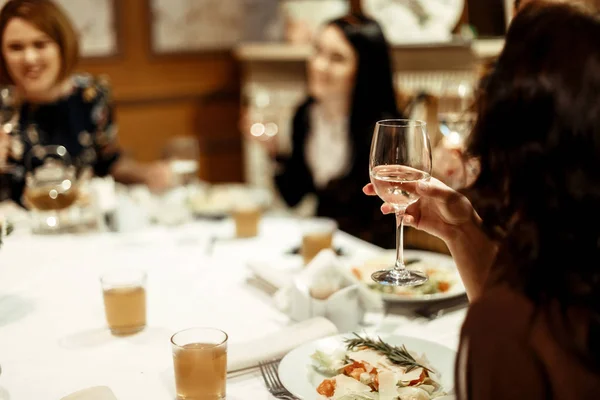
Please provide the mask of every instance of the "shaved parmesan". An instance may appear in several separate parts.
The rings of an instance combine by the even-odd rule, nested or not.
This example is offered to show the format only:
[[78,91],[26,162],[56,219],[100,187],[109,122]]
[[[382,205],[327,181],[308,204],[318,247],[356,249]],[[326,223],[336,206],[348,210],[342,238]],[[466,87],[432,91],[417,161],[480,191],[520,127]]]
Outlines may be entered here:
[[415,387],[403,387],[397,389],[397,395],[399,395],[400,400],[430,400],[429,394],[425,391]]
[[336,400],[346,395],[353,394],[367,393],[372,391],[370,387],[354,379],[344,375],[339,375],[334,378],[336,382],[336,386],[334,394],[331,398],[332,400]]
[[394,400],[398,397],[397,388],[397,381],[395,373],[388,371],[381,371],[378,373],[379,391],[379,400]]
[[394,372],[397,376],[397,380],[407,384],[412,381],[419,380],[423,372],[423,368],[417,368],[407,373],[405,368],[392,363],[386,356],[374,350],[367,349],[354,352],[349,352],[348,357],[354,361],[363,362],[380,369],[385,369]]
[[365,362],[369,364],[374,367],[379,368],[385,366],[388,360],[386,356],[384,356],[376,351],[368,349],[364,350],[353,352],[349,352],[348,355],[349,358],[355,361],[361,362]]
[[407,384],[412,381],[418,380],[420,379],[423,372],[423,368],[417,368],[409,372],[403,372],[406,370],[402,369],[402,372],[398,374],[398,380],[402,382]]
[[435,386],[431,385],[424,384],[420,385],[418,387],[423,390],[430,394],[432,394],[435,390],[436,389]]

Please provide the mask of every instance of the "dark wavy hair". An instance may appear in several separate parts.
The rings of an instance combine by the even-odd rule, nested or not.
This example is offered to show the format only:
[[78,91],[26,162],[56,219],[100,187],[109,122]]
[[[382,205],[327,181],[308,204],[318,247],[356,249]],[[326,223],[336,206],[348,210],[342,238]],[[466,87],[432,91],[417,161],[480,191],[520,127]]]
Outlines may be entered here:
[[478,118],[468,146],[468,153],[480,160],[480,173],[470,190],[472,202],[482,218],[485,230],[501,243],[495,270],[503,281],[520,290],[539,306],[560,305],[563,311],[563,324],[569,329],[566,310],[583,309],[590,318],[589,342],[584,345],[572,343],[573,350],[597,369],[600,364],[600,129],[600,18],[580,7],[559,3],[532,2],[524,7],[513,20],[506,37],[506,44],[495,66],[482,83],[477,105]]
[[[568,0],[572,3],[573,3],[577,2],[580,6],[586,6],[591,8],[589,9],[593,9],[600,10],[600,0]],[[519,10],[524,3],[524,0],[515,0],[514,3],[514,10]],[[542,2],[545,0],[537,0]],[[567,0],[564,1],[567,2]]]

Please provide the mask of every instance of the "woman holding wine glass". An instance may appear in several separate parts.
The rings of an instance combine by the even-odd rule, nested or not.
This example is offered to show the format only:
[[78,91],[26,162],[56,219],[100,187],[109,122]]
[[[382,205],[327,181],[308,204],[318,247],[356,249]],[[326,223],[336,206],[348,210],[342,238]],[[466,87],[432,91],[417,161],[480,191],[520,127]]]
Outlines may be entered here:
[[349,15],[326,23],[314,40],[314,50],[307,64],[307,72],[309,97],[298,107],[292,122],[292,150],[290,155],[278,154],[277,149],[273,151],[276,164],[275,184],[287,206],[294,207],[308,194],[315,194],[318,200],[317,215],[335,219],[340,229],[353,235],[386,248],[393,247],[392,226],[378,222],[382,220],[378,202],[360,195],[361,184],[368,176],[369,149],[374,127],[377,120],[400,117],[396,103],[389,50],[381,28],[377,22],[362,15]]
[[[463,326],[456,366],[456,390],[458,399],[482,400],[507,399],[596,399],[600,390],[600,216],[597,210],[600,199],[600,59],[600,17],[581,6],[536,1],[524,6],[515,17],[506,36],[506,43],[495,67],[482,82],[477,105],[478,116],[466,154],[479,160],[480,173],[464,196],[434,179],[416,184],[414,192],[422,198],[406,209],[405,223],[438,236],[448,243],[472,303]],[[364,192],[375,195],[374,186],[367,185]],[[384,204],[383,212],[394,212],[391,204]]]
[[23,190],[25,174],[33,167],[24,162],[28,153],[41,153],[46,146],[61,145],[66,149],[76,167],[81,170],[91,167],[97,176],[110,174],[118,181],[125,183],[144,183],[154,189],[166,188],[170,184],[171,173],[167,163],[141,164],[121,156],[117,141],[117,127],[114,122],[111,92],[107,80],[73,73],[79,58],[77,34],[70,20],[57,4],[50,0],[9,0],[0,11],[0,85],[13,85],[20,101],[17,124],[13,127],[12,132],[0,131],[0,165],[11,165],[11,198],[20,203]]

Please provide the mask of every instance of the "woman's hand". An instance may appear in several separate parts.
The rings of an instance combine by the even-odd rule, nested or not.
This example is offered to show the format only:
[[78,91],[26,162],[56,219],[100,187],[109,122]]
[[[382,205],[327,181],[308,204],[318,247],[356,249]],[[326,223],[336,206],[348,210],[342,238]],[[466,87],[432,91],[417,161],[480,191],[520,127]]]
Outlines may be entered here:
[[[455,237],[458,230],[465,224],[474,221],[476,214],[470,202],[465,196],[454,190],[435,178],[431,178],[430,182],[420,182],[416,187],[416,192],[421,196],[419,200],[408,207],[405,214],[404,224],[417,228],[440,238],[447,243]],[[376,195],[375,190],[372,184],[368,184],[362,189],[366,195]],[[392,206],[384,203],[381,207],[382,212],[386,214],[394,212]]]
[[[463,195],[434,178],[427,182],[420,182],[416,187],[416,192],[421,196],[419,200],[408,207],[406,211],[404,220],[406,224],[436,236],[445,241],[457,266],[470,300],[478,298],[483,292],[488,275],[497,253],[497,244],[490,239],[480,228],[480,219],[468,199]],[[373,185],[368,183],[362,190],[368,195],[376,195]],[[383,204],[381,208],[384,213],[394,213],[393,208],[388,204]]]
[[434,169],[433,167],[432,175],[447,185],[454,189],[458,189],[470,186],[475,180],[479,172],[479,164],[477,159],[473,158],[469,158],[465,156],[465,150],[463,141],[456,139],[452,140],[444,137],[440,142],[433,150],[432,155]]

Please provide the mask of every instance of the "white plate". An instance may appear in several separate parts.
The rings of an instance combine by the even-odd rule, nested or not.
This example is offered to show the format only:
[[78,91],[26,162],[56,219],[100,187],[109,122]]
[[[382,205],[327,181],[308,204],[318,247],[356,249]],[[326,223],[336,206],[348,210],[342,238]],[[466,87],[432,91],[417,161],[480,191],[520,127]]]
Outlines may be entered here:
[[[317,350],[330,353],[337,349],[344,347],[344,339],[352,337],[351,333],[321,339],[307,343],[293,350],[282,359],[279,368],[279,378],[288,391],[302,400],[314,400],[317,396],[316,387],[327,377],[315,371],[312,367],[311,355]],[[454,386],[454,371],[456,352],[440,344],[412,337],[380,334],[381,339],[392,345],[399,346],[404,344],[409,351],[426,355],[433,369],[439,373],[438,380],[446,393],[450,392]]]
[[[418,259],[433,267],[450,271],[453,277],[453,284],[448,292],[424,295],[409,295],[375,292],[380,293],[383,299],[390,302],[407,303],[419,303],[446,300],[451,299],[465,295],[466,291],[459,274],[453,259],[449,256],[444,254],[417,250],[404,250],[404,256],[405,260]],[[370,282],[370,274],[375,271],[392,265],[395,260],[395,250],[385,252],[381,255],[366,262],[380,264],[380,268],[374,268],[362,266],[357,268],[367,271],[363,278],[363,282]]]
[[272,193],[266,189],[254,187],[242,184],[217,184],[196,191],[191,197],[189,202],[192,213],[199,217],[215,218],[224,217],[230,214],[235,208],[244,206],[253,205],[268,208],[272,202]]

